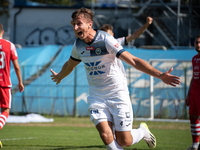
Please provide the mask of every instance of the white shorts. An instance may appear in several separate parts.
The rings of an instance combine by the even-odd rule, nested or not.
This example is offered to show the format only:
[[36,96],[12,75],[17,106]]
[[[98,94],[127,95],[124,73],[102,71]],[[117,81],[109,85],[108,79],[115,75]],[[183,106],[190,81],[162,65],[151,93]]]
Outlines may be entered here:
[[95,126],[99,123],[103,121],[109,121],[113,123],[116,131],[130,131],[132,128],[133,118],[133,114],[131,102],[129,96],[130,95],[123,95],[123,99],[121,96],[121,98],[117,97],[113,99],[105,99],[95,96],[88,96],[88,101],[89,107],[88,111],[89,111],[91,117],[91,121],[95,124]]

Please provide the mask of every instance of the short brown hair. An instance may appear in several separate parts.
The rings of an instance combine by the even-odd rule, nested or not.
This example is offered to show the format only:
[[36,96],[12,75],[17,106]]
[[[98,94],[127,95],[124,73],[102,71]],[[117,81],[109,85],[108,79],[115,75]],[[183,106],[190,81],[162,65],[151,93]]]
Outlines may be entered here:
[[104,31],[107,32],[109,30],[113,31],[113,26],[109,24],[105,24],[99,29]]
[[3,30],[3,26],[0,22],[0,34]]
[[89,19],[91,21],[93,21],[94,14],[93,13],[91,10],[83,7],[79,9],[72,13],[71,18],[74,19],[76,18],[81,14],[85,15],[84,16],[84,18]]
[[194,43],[196,43],[198,38],[200,38],[200,34],[196,36],[195,39]]
[[197,35],[195,39],[200,38],[200,34],[198,35]]

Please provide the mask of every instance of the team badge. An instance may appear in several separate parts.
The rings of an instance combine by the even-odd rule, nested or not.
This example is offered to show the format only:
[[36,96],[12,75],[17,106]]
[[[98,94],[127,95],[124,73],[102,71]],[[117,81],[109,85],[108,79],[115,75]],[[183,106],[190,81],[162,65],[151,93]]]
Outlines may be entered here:
[[125,115],[126,113],[126,118],[130,118],[130,112],[126,112]]
[[99,48],[98,47],[95,51],[96,54],[99,55],[101,54],[101,49]]

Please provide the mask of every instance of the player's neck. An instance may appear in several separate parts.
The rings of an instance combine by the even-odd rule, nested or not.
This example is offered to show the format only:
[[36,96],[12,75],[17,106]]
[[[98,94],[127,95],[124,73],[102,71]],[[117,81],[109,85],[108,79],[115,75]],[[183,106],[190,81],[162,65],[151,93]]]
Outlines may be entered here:
[[96,34],[96,31],[92,29],[91,30],[88,35],[84,40],[87,44],[88,43],[92,42],[92,41],[94,38]]

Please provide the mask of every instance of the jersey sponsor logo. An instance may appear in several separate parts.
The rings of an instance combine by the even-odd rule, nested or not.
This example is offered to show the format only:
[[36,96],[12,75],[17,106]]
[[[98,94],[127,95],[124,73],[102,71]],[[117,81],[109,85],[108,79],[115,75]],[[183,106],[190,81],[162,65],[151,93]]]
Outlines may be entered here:
[[200,60],[200,58],[194,58],[194,62],[198,63]]
[[0,45],[0,49],[2,49],[2,45]]
[[119,42],[118,44],[117,42],[114,46],[117,48],[120,46]]
[[101,69],[105,68],[105,65],[98,65],[102,62],[100,61],[96,62],[95,64],[95,62],[87,63],[85,63],[86,66],[86,70],[90,72],[89,75],[97,75],[105,73],[104,71],[101,71]]
[[194,66],[194,70],[199,70],[199,66],[195,65],[197,66]]
[[86,50],[90,50],[88,51],[93,50],[94,50],[94,46],[89,46],[91,47],[86,47]]
[[99,114],[99,110],[97,109],[93,109],[95,110],[90,110],[90,113],[93,114]]

